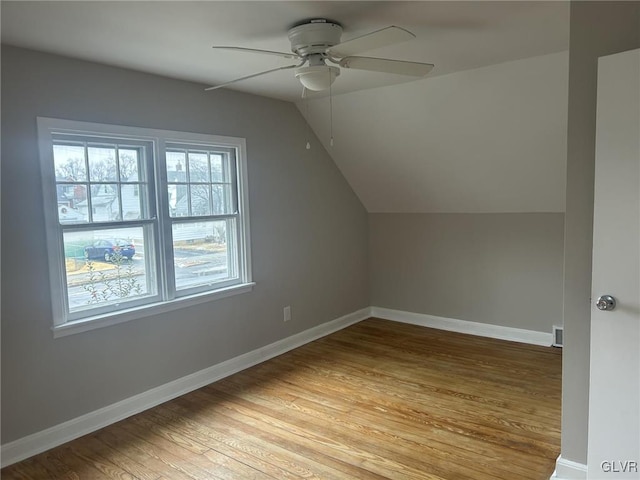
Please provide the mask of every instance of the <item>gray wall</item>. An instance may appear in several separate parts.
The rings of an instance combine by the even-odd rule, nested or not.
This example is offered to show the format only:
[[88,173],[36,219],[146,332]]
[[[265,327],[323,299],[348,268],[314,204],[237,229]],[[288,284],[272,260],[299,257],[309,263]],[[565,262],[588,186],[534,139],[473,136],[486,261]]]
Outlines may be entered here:
[[[2,440],[3,444],[131,396],[369,305],[367,250],[367,213],[319,142],[313,137],[311,151],[305,150],[308,128],[293,104],[229,91],[204,93],[200,85],[9,47],[2,49],[2,373]],[[36,116],[245,137],[247,141],[254,281],[258,282],[253,292],[89,332],[53,340],[36,129]],[[292,307],[293,321],[283,324],[282,309],[286,304]]]
[[572,2],[570,30],[568,140],[566,208],[565,226],[564,333],[563,378],[562,457],[583,464],[587,462],[590,325],[590,304],[594,174],[597,78],[597,57],[640,47],[640,2]]
[[562,301],[563,213],[526,214],[369,214],[370,237],[371,301],[375,306],[550,333],[553,325],[562,324]]

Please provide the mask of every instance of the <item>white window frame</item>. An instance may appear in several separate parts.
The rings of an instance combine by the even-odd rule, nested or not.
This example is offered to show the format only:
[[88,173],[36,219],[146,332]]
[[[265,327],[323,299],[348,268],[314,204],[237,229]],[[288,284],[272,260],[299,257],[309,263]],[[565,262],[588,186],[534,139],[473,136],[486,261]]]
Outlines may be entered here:
[[[243,138],[104,124],[38,117],[37,121],[44,207],[54,338],[115,324],[251,291],[253,286],[251,268],[247,162],[246,155],[246,142]],[[131,302],[130,307],[122,309],[118,306],[104,307],[88,310],[86,316],[79,318],[77,314],[69,314],[67,303],[67,292],[63,233],[69,226],[59,222],[58,216],[56,182],[53,154],[54,137],[62,135],[113,139],[146,143],[152,154],[151,164],[144,167],[152,178],[148,178],[151,219],[138,222],[152,224],[153,236],[148,242],[154,246],[153,259],[158,279],[158,295],[147,297],[143,300]],[[165,156],[167,145],[181,144],[191,147],[216,147],[235,151],[235,184],[237,195],[235,212],[225,216],[236,218],[237,244],[235,249],[238,259],[238,279],[231,282],[206,285],[177,292],[173,275],[173,255],[172,226],[176,217],[170,217]],[[201,218],[208,221],[215,220],[216,214]],[[91,230],[92,223],[81,226]],[[113,222],[114,228],[118,228],[119,222]]]

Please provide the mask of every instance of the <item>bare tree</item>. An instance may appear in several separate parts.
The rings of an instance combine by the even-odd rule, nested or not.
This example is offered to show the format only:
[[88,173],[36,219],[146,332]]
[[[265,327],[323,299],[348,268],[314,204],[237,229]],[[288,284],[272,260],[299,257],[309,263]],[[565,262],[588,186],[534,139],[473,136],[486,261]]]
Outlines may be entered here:
[[[58,181],[78,182],[86,180],[86,169],[84,159],[80,158],[68,158],[65,163],[56,165],[55,174]],[[92,161],[90,165],[91,181],[100,182],[117,181],[117,164],[112,156],[100,161]],[[120,181],[136,180],[138,169],[137,160],[133,155],[126,153],[121,153],[119,162],[120,172]]]
[[86,172],[84,160],[81,158],[68,158],[65,164],[57,165],[55,169],[55,173],[57,181],[63,181],[74,182],[86,180]]
[[138,170],[137,159],[132,155],[121,151],[119,164],[120,168],[120,181],[127,181],[131,180],[135,181],[137,180]]

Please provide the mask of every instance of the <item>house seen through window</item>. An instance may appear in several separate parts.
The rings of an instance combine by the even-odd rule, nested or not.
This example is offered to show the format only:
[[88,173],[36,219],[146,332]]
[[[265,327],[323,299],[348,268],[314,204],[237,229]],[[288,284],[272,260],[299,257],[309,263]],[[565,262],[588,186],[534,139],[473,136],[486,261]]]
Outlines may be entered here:
[[38,119],[47,224],[49,262],[55,323],[58,327],[81,321],[107,319],[119,315],[123,318],[139,316],[143,309],[191,298],[233,292],[234,287],[250,285],[246,167],[243,139],[46,119]]

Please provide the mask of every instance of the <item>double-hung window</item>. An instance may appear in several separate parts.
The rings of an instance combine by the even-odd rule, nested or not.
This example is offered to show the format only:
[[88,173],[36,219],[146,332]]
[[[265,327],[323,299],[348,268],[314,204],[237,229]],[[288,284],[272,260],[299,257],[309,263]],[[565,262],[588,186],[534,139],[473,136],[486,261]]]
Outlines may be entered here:
[[55,335],[62,335],[90,329],[251,290],[246,157],[244,139],[239,138],[39,118],[38,127]]

